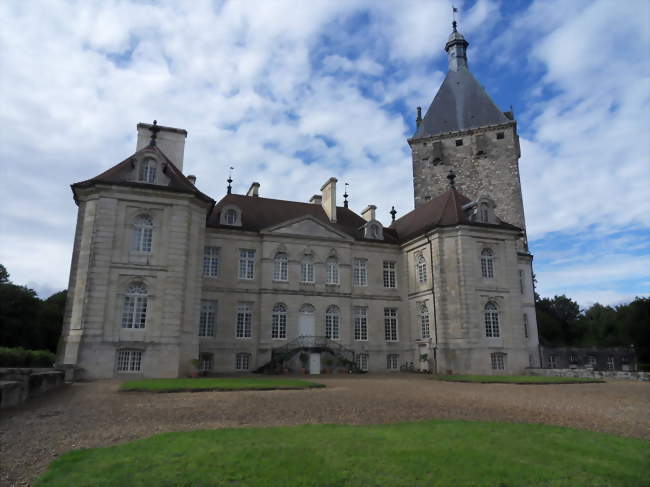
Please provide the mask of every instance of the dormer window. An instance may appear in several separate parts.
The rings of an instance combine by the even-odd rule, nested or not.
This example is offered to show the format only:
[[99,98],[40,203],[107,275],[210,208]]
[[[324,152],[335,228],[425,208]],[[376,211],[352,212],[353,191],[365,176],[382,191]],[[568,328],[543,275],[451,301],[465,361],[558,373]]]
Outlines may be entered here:
[[221,211],[220,220],[220,224],[224,225],[233,226],[242,226],[241,214],[241,210],[237,206],[233,205],[226,205]]
[[371,221],[365,225],[364,236],[366,239],[383,240],[383,229],[380,223],[376,221]]
[[479,205],[479,214],[480,222],[483,223],[489,223],[489,208],[486,202]]
[[155,182],[156,170],[156,160],[152,158],[145,158],[140,164],[138,179],[139,182],[142,182],[152,184]]
[[226,223],[229,225],[235,225],[237,221],[237,212],[236,210],[231,208],[226,211],[225,220],[226,218]]

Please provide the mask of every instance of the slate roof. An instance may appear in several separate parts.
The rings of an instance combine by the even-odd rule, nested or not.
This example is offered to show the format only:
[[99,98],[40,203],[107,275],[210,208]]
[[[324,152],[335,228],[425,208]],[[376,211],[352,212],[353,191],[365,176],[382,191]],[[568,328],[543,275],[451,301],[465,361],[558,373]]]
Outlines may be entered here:
[[[103,183],[168,190],[184,193],[192,194],[209,203],[214,204],[214,200],[197,189],[167,157],[157,146],[148,146],[135,153],[113,167],[93,178],[72,184],[73,193],[76,188],[82,188],[89,187],[98,183]],[[162,167],[162,172],[171,179],[166,187],[159,184],[153,184],[127,180],[133,169],[133,159],[145,152],[156,154],[158,160],[163,162]]]
[[484,126],[505,123],[510,120],[499,109],[468,69],[463,68],[458,71],[449,71],[447,75],[415,133],[413,138],[423,137]]

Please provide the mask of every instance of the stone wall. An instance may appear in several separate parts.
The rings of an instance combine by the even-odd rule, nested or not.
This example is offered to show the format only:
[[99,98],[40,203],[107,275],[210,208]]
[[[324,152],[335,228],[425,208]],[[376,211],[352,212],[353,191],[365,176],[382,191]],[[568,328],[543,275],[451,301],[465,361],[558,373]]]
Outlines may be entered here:
[[64,374],[63,370],[43,369],[5,368],[0,369],[0,409],[16,406],[21,404],[28,399],[42,394],[53,389],[60,387],[64,384]]
[[540,376],[573,377],[603,379],[622,379],[646,381],[650,381],[650,372],[622,371],[603,371],[593,370],[588,368],[584,369],[539,369],[531,368],[526,371],[531,375]]

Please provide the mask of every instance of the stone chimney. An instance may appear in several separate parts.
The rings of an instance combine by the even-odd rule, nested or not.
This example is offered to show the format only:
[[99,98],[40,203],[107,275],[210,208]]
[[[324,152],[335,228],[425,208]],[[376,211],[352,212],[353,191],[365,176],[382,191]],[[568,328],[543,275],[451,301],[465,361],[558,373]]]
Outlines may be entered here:
[[196,185],[196,180],[198,178],[194,175],[188,175],[187,178],[193,185]]
[[321,205],[322,203],[322,196],[320,195],[314,195],[310,198],[309,203],[312,204]]
[[[162,126],[158,125],[158,131],[156,139],[156,144],[159,148],[181,172],[183,168],[184,150],[185,140],[187,136],[187,130]],[[152,133],[151,129],[154,125],[145,123],[137,123],[137,130],[138,135],[136,152],[150,145]]]
[[332,223],[336,223],[337,219],[336,212],[336,188],[337,178],[332,177],[321,187],[322,199],[321,204],[327,215]]
[[258,197],[259,195],[259,191],[260,183],[256,182],[253,182],[248,190],[246,194],[246,196]]
[[369,222],[375,220],[376,211],[377,207],[374,205],[369,205],[362,211],[361,215],[365,220]]

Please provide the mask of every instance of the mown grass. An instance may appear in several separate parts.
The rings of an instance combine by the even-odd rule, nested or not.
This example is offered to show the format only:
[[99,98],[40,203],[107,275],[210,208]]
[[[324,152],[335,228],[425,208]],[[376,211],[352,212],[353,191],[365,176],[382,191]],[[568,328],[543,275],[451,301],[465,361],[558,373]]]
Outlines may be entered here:
[[647,473],[650,466],[650,442],[572,429],[541,425],[454,421],[428,421],[424,422],[363,426],[337,425],[311,425],[291,427],[226,429],[162,434],[118,446],[71,451],[56,459],[45,474],[36,481],[36,487],[75,486],[254,486],[277,487],[389,486],[393,487],[432,486],[633,486],[648,485]]
[[193,392],[217,390],[221,391],[234,390],[264,390],[287,389],[304,389],[324,387],[324,385],[303,380],[293,379],[267,378],[205,378],[183,379],[149,379],[129,381],[121,384],[120,391],[161,392]]
[[523,375],[517,376],[498,376],[476,375],[444,375],[435,377],[436,380],[455,382],[486,383],[501,383],[524,384],[564,384],[587,383],[601,383],[605,382],[604,380],[587,378],[560,377],[548,376],[527,376]]

